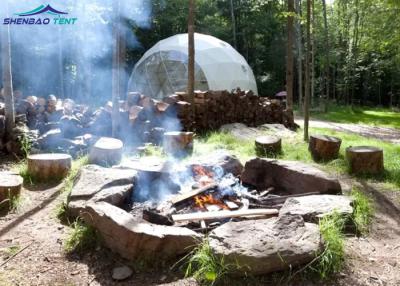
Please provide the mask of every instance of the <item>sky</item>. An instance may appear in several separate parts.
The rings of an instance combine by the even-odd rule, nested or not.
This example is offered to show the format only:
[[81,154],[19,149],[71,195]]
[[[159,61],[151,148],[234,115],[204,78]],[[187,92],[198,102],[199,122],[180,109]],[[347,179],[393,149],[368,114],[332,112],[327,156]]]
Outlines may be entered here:
[[326,3],[330,5],[331,4],[335,1],[333,0],[326,0]]

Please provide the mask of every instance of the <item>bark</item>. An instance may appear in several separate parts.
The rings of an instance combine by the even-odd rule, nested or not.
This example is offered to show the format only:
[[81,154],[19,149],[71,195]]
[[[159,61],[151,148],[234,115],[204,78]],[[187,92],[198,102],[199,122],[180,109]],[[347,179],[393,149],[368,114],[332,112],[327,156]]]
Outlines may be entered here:
[[294,7],[294,0],[288,0],[288,11],[290,14],[287,20],[287,31],[288,35],[287,42],[288,40],[287,47],[287,56],[286,79],[287,101],[287,109],[292,112],[293,109],[293,83],[294,73],[293,75],[294,69],[293,49],[294,35],[294,16],[293,16],[295,12]]
[[60,81],[59,92],[60,92],[59,97],[63,98],[63,99],[65,98],[64,87],[64,65],[63,58],[64,60],[63,52],[63,48],[62,44],[60,27],[58,27],[58,47],[59,51],[58,55],[59,65],[59,77]]
[[297,48],[298,52],[297,56],[298,78],[298,98],[299,110],[302,110],[303,92],[303,44],[302,37],[301,20],[300,22],[301,16],[301,0],[296,0],[296,10],[298,17],[297,22],[296,20],[297,34]]
[[233,0],[230,0],[231,19],[232,23],[233,41],[234,48],[237,49],[237,41],[236,26],[235,9],[234,5]]
[[195,73],[195,49],[194,32],[195,10],[195,0],[189,0],[189,4],[188,27],[188,58],[189,56],[188,63],[188,93],[191,105],[192,113],[193,115],[194,113],[194,95]]
[[[2,53],[1,51],[2,57],[3,79],[3,92],[5,103],[5,119],[6,137],[10,136],[15,125],[15,111],[14,107],[13,84],[12,76],[11,55],[11,46],[10,29],[10,25],[2,25]],[[6,13],[8,16],[8,4],[6,1]]]
[[311,106],[313,106],[315,98],[315,54],[316,50],[315,46],[315,42],[314,25],[315,21],[314,10],[315,12],[314,5],[314,1],[312,1],[311,22]]
[[307,143],[308,142],[309,138],[308,132],[309,124],[309,115],[310,93],[310,69],[311,47],[311,10],[312,0],[307,0],[307,18],[306,39],[307,43],[306,62],[305,69],[306,67],[305,76],[305,91],[304,114],[304,139]]
[[119,77],[120,69],[120,58],[119,54],[120,50],[119,24],[120,26],[119,11],[120,5],[119,0],[113,2],[114,19],[113,28],[113,39],[114,43],[113,52],[113,57],[112,80],[112,101],[113,105],[112,114],[112,137],[118,137],[119,121],[119,109],[120,87],[120,81]]
[[327,17],[326,1],[322,0],[323,12],[324,23],[325,37],[325,48],[326,54],[325,75],[325,93],[326,99],[324,112],[328,112],[328,105],[330,97],[330,45],[329,40],[330,42]]

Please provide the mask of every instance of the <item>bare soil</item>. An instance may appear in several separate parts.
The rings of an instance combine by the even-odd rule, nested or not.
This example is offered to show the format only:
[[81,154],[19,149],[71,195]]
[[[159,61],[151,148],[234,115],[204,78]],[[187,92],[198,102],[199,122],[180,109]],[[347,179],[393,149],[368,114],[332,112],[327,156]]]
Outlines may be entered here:
[[[56,217],[57,209],[67,195],[59,192],[63,185],[53,186],[42,185],[34,189],[25,188],[22,193],[22,203],[20,208],[15,212],[4,214],[0,217],[0,286],[7,285],[197,285],[193,280],[182,280],[182,273],[176,270],[170,270],[170,265],[165,265],[156,269],[148,269],[137,263],[131,263],[124,260],[104,248],[99,247],[82,255],[74,254],[70,255],[65,252],[64,245],[66,239],[71,230],[68,226],[61,224]],[[370,234],[364,238],[350,236],[346,239],[347,267],[333,280],[318,285],[400,285],[400,191],[385,191],[378,185],[370,185],[361,181],[357,182],[349,179],[343,179],[348,184],[358,184],[374,199],[376,207],[376,213]],[[127,265],[134,269],[134,275],[126,281],[120,282],[113,281],[111,272],[113,267]],[[256,285],[258,282],[242,280],[238,285]],[[3,168],[8,168],[8,164],[2,164]],[[263,282],[258,285],[267,285]]]

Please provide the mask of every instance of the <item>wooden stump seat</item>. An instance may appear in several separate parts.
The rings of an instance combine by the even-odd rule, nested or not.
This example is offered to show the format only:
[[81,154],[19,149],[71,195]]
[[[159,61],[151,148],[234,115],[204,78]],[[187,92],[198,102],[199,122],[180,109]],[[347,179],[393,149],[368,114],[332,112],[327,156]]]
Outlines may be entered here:
[[194,132],[165,132],[163,140],[163,149],[166,154],[178,157],[183,157],[192,154],[193,150],[193,142]]
[[282,147],[281,138],[280,138],[273,136],[260,136],[255,139],[255,149],[257,156],[263,157],[274,156],[282,152]]
[[121,163],[123,148],[123,142],[118,139],[106,137],[101,137],[94,145],[90,150],[89,159],[89,164],[95,164],[107,167]]
[[371,146],[356,146],[354,147],[348,147],[346,150],[346,156],[349,163],[350,168],[350,172],[356,174],[365,174],[376,175],[382,173],[384,169],[384,162],[383,149]]
[[338,158],[341,144],[342,140],[339,138],[333,136],[321,135],[311,135],[309,143],[309,150],[312,156],[315,161],[329,161]]
[[68,173],[71,168],[72,161],[72,157],[68,154],[56,153],[45,153],[43,154],[36,154],[28,156],[28,172],[34,179],[42,181],[49,181],[60,180],[66,177]]
[[20,194],[23,183],[23,178],[17,174],[13,174],[5,172],[0,172],[0,209],[4,208],[9,206],[9,200],[13,197],[17,196]]

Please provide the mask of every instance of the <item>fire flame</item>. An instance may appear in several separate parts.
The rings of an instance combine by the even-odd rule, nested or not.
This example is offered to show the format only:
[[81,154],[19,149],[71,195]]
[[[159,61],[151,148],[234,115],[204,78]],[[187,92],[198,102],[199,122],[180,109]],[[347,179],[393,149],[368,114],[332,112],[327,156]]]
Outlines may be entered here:
[[217,205],[223,209],[229,209],[224,203],[219,200],[214,198],[212,194],[207,194],[209,195],[202,195],[196,196],[194,197],[195,205],[200,208],[204,209],[206,208],[205,206],[206,204]]
[[198,182],[203,186],[214,182],[214,173],[208,170],[204,167],[199,165],[196,165],[192,167],[192,170],[195,176],[194,176],[196,181]]

